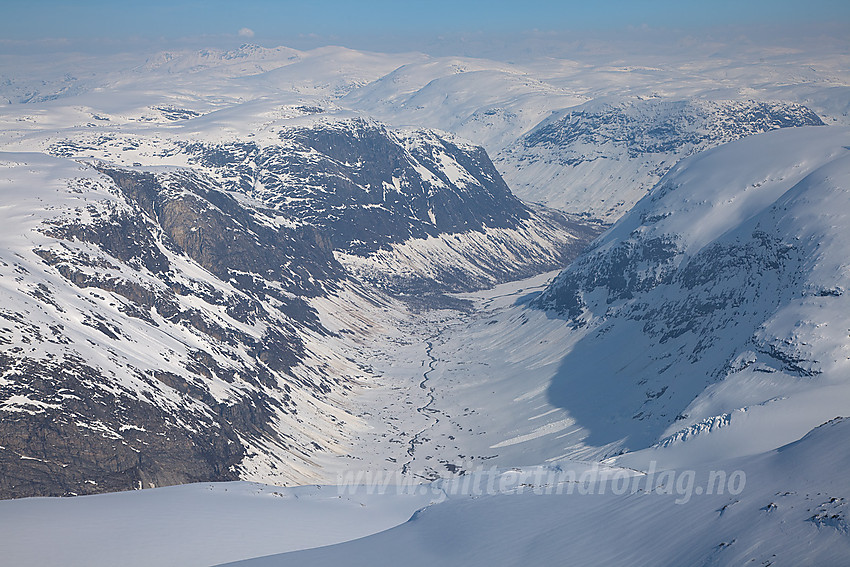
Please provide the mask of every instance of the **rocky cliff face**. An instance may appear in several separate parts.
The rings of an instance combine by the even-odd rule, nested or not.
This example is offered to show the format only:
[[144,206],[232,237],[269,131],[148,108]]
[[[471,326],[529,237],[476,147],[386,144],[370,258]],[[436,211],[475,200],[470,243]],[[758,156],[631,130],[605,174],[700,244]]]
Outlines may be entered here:
[[[322,479],[311,456],[338,451],[359,420],[346,410],[345,395],[368,370],[342,354],[347,334],[328,331],[315,302],[346,293],[366,311],[402,292],[418,294],[476,288],[529,271],[554,268],[573,256],[601,228],[550,211],[529,208],[513,197],[483,151],[427,132],[393,133],[377,124],[356,120],[285,129],[275,144],[172,142],[183,167],[126,169],[99,159],[93,166],[41,154],[4,154],[4,163],[16,192],[4,214],[0,335],[0,495],[7,497],[93,493],[196,481],[243,478],[303,483]],[[68,139],[52,146],[65,157],[103,152],[127,142],[116,136],[105,141]],[[380,261],[381,256],[418,246],[418,264]],[[459,263],[445,266],[447,249]]]
[[443,233],[457,233],[489,227],[511,227],[531,216],[527,208],[513,196],[483,150],[427,131],[391,132],[380,124],[358,119],[284,129],[280,133],[280,143],[263,147],[254,144],[222,145],[194,144],[184,148],[192,163],[206,167],[234,183],[246,194],[267,206],[298,219],[302,223],[320,227],[335,249],[363,255],[412,238],[425,238]]
[[[343,276],[342,269],[311,229],[275,229],[261,224],[228,195],[187,172],[157,177],[102,167],[102,175],[89,168],[57,181],[70,200],[41,192],[31,213],[44,219],[29,227],[39,243],[17,253],[15,267],[21,275],[6,293],[3,316],[6,348],[2,361],[2,424],[3,496],[100,492],[195,481],[235,479],[246,473],[245,464],[257,443],[274,444],[283,454],[318,447],[319,434],[291,435],[303,421],[292,395],[318,403],[346,378],[331,372],[319,361],[305,367],[311,355],[306,336],[323,332],[308,299],[329,291]],[[320,431],[332,428],[327,414],[308,426]],[[56,165],[31,155],[23,162],[34,168]]]

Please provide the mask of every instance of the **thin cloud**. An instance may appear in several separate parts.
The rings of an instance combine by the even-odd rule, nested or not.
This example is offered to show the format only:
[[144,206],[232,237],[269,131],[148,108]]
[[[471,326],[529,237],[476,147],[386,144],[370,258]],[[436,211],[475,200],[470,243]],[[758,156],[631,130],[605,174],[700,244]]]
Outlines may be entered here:
[[250,38],[254,37],[255,33],[252,29],[246,27],[242,27],[244,28],[239,29],[238,34],[241,37]]

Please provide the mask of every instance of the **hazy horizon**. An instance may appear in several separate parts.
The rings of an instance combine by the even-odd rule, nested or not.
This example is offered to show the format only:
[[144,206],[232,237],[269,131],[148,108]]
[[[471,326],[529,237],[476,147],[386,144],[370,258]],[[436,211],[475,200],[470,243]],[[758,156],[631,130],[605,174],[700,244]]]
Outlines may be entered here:
[[518,7],[512,2],[392,2],[381,0],[354,3],[335,0],[305,3],[252,0],[239,3],[182,1],[115,4],[98,0],[79,2],[10,0],[5,7],[6,16],[0,23],[0,53],[11,55],[27,53],[73,52],[99,54],[209,48],[231,49],[247,42],[265,47],[285,46],[303,50],[329,45],[379,52],[419,51],[431,55],[456,55],[503,59],[532,59],[536,57],[564,57],[583,52],[629,51],[629,44],[655,45],[662,51],[672,46],[704,44],[710,49],[728,45],[740,50],[754,44],[807,49],[846,50],[850,33],[850,5],[844,2],[817,0],[805,3],[759,0],[740,5],[725,0],[700,5],[662,0],[640,3],[613,0],[593,4],[574,2],[530,2]]

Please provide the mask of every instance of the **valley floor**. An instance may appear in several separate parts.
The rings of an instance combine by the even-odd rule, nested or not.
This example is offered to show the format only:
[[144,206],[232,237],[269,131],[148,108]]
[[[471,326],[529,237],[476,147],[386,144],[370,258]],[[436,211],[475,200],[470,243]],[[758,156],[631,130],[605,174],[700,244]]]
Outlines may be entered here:
[[[421,310],[397,321],[395,327],[376,337],[356,354],[378,376],[356,400],[359,416],[369,426],[357,439],[349,455],[321,460],[324,471],[336,471],[339,480],[361,473],[402,474],[407,482],[424,482],[478,468],[530,465],[563,457],[563,453],[580,449],[581,431],[563,410],[547,403],[546,387],[560,360],[549,344],[557,339],[564,322],[548,320],[543,313],[518,307],[538,293],[556,273],[552,272],[478,293],[457,296],[468,302],[468,309]],[[515,342],[506,340],[505,325],[515,326],[517,317],[534,323],[526,325],[519,323],[521,337]]]

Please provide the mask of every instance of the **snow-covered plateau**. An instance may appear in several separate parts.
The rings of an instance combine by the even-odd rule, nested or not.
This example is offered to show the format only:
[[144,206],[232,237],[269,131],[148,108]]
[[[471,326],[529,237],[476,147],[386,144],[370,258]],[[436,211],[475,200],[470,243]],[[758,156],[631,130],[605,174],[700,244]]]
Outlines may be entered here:
[[333,47],[304,51],[248,45],[235,49],[92,57],[0,56],[0,384],[0,558],[8,565],[581,565],[844,565],[850,555],[850,479],[850,262],[850,77],[844,53],[756,47],[608,57],[577,51],[572,59],[542,58],[511,62],[407,53],[383,54]]

